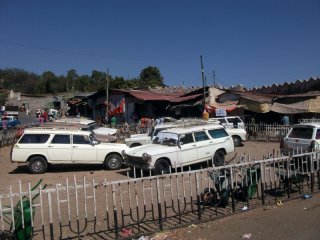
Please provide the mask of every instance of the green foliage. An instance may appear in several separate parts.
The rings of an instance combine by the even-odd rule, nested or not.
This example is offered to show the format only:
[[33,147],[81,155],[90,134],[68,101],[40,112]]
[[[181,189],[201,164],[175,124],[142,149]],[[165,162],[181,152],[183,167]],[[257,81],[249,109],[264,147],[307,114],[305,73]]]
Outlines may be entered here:
[[165,86],[163,82],[163,78],[161,74],[159,69],[156,67],[149,66],[141,71],[139,85],[141,89],[148,88],[148,87]]
[[[0,89],[11,89],[29,94],[57,94],[60,92],[68,92],[72,94],[73,91],[96,91],[101,88],[105,89],[107,85],[107,74],[104,72],[93,70],[91,75],[78,75],[75,69],[72,69],[67,72],[66,76],[58,76],[50,71],[46,71],[39,75],[25,71],[25,70],[13,68],[14,69],[0,69]],[[124,77],[118,76],[113,77],[109,75],[108,78],[110,89],[129,89],[136,88],[145,89],[149,87],[164,86],[163,78],[158,68],[149,66],[141,71],[139,78],[125,79]]]

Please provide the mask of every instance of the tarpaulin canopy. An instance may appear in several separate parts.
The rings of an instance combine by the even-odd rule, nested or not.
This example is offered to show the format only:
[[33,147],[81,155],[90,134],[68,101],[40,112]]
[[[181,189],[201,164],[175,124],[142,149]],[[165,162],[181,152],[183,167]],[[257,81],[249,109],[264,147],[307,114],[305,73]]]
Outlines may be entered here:
[[270,111],[272,104],[270,103],[263,103],[253,100],[245,98],[241,98],[240,101],[239,107],[243,107],[244,109],[252,111],[258,113],[266,113]]
[[292,102],[288,101],[284,102],[274,102],[271,108],[271,112],[272,111],[280,113],[292,114],[299,113],[304,113],[311,112],[316,113],[320,112],[320,97],[315,97],[317,98],[301,99],[299,100],[301,101]]
[[210,112],[211,111],[215,111],[215,109],[223,109],[227,111],[228,112],[232,111],[238,108],[238,104],[237,106],[238,101],[232,101],[230,100],[223,103],[220,103],[214,102],[209,105],[206,105],[206,110]]

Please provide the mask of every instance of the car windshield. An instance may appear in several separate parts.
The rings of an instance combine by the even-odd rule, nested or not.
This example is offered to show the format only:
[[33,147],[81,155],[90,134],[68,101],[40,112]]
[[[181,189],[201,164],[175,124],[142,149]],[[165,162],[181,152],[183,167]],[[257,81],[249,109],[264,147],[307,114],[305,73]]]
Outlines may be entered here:
[[308,139],[312,139],[313,131],[313,129],[312,128],[300,127],[295,127],[295,129],[294,127],[288,136],[290,138],[295,138]]
[[98,125],[97,123],[90,123],[92,124],[88,124],[87,127],[90,131],[92,131],[100,127]]
[[101,142],[95,138],[97,137],[94,136],[94,134],[90,134],[89,137],[89,138],[91,142],[92,143],[96,144],[100,144]]
[[169,146],[177,146],[178,140],[178,135],[173,133],[165,133],[159,132],[161,133],[158,133],[157,137],[153,140],[153,144],[157,144]]

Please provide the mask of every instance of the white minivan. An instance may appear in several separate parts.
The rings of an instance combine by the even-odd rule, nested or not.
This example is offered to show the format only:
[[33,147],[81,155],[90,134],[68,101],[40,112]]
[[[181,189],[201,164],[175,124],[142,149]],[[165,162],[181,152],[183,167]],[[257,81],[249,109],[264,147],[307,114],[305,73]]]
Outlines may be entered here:
[[220,123],[222,125],[227,128],[244,128],[244,123],[240,117],[238,116],[228,116],[224,117],[210,118],[209,121],[217,121],[217,119]]

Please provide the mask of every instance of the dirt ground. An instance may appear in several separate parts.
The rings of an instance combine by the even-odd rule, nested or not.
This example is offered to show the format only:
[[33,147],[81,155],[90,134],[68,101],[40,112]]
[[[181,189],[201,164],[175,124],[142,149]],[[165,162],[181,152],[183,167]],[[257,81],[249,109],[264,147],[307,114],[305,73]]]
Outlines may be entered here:
[[[237,239],[241,238],[260,239],[319,239],[320,233],[320,195],[318,194],[309,199],[305,200],[300,199],[288,202],[284,202],[282,207],[277,205],[245,212],[237,215],[212,222],[189,226],[189,227],[156,234],[151,237],[156,240],[173,239],[171,240],[186,239],[196,239],[200,240],[211,239]],[[127,178],[126,173],[127,169],[123,169],[116,171],[109,171],[103,170],[101,166],[81,165],[74,166],[68,165],[59,165],[51,167],[45,174],[37,175],[29,174],[27,167],[23,164],[10,163],[10,153],[11,147],[4,147],[0,149],[0,194],[9,193],[9,186],[11,185],[13,189],[17,188],[20,180],[25,186],[29,182],[33,185],[41,178],[50,186],[65,181],[66,178],[73,179],[74,175],[78,178],[85,176],[89,178],[113,180],[123,179]],[[247,141],[242,147],[236,148],[236,154],[227,155],[227,161],[233,159],[237,161],[241,155],[245,154],[247,158],[259,160],[266,156],[276,153],[279,149],[279,143],[272,143]]]
[[276,239],[279,240],[314,240],[319,239],[320,233],[320,194],[315,194],[309,199],[298,199],[286,202],[281,205],[270,206],[249,211],[218,220],[196,225],[191,225],[188,227],[154,234],[150,239],[159,240],[209,240],[216,239],[220,240],[243,239],[268,240]]

